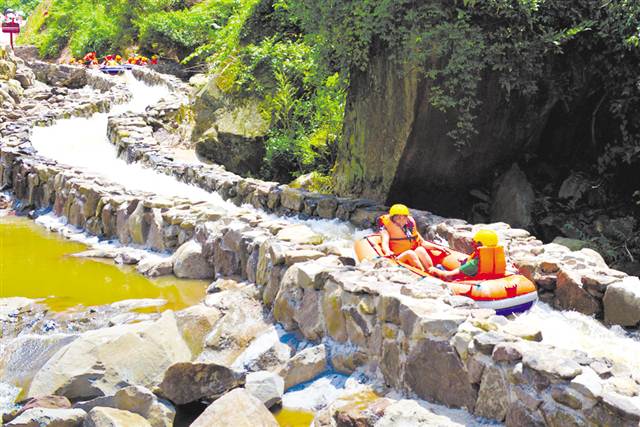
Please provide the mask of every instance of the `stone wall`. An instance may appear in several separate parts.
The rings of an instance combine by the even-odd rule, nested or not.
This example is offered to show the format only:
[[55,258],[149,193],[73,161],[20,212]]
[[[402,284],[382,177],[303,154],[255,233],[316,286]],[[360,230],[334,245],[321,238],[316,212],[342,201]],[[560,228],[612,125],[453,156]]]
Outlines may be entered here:
[[[385,260],[353,266],[353,261],[340,256],[305,226],[272,219],[250,210],[229,214],[213,203],[192,204],[180,199],[165,200],[146,194],[133,192],[35,155],[25,132],[4,124],[0,129],[0,185],[13,192],[24,208],[52,208],[56,214],[66,216],[71,224],[103,238],[117,238],[123,243],[137,243],[158,250],[172,250],[185,243],[197,246],[217,276],[240,276],[258,285],[264,305],[272,310],[274,318],[289,330],[297,330],[309,340],[324,340],[337,350],[329,356],[335,369],[348,372],[365,363],[379,368],[387,384],[421,398],[455,407],[464,407],[475,414],[511,425],[638,425],[640,417],[638,374],[627,366],[574,351],[566,351],[544,344],[536,328],[523,328],[489,310],[477,309],[469,299],[450,295],[444,283],[430,278],[417,283],[412,274],[388,265]],[[309,206],[310,216],[319,211],[311,202],[317,195],[291,191],[285,187],[237,177],[214,167],[178,165],[158,148],[129,140],[123,153],[145,153],[131,160],[156,158],[159,169],[189,183],[204,182],[238,204],[248,200],[266,210],[297,213]],[[522,267],[537,280],[556,281],[555,297],[562,294],[564,269],[598,263],[596,255],[588,253],[558,255],[563,249],[543,245],[519,230],[511,230],[505,225],[493,225],[509,243],[513,257],[525,259],[536,252],[543,259]],[[465,249],[472,226],[462,221],[423,218],[432,237],[444,237],[456,248]],[[348,201],[335,199],[343,217],[357,223],[383,207],[357,212],[362,206],[347,209]],[[112,121],[110,135],[120,132],[118,146],[125,146],[128,137],[123,135],[122,118]],[[112,98],[119,98],[118,87],[114,87]],[[587,284],[573,283],[582,290]]]
[[[471,252],[471,240],[474,230],[485,226],[496,230],[505,244],[512,260],[522,273],[536,283],[542,301],[552,304],[555,308],[572,310],[606,319],[612,323],[635,328],[640,322],[640,316],[618,313],[636,313],[640,308],[639,297],[625,298],[625,295],[637,295],[640,291],[640,283],[638,279],[609,268],[598,253],[589,249],[572,252],[563,246],[555,244],[543,244],[525,230],[512,228],[503,223],[471,225],[461,220],[443,218],[426,211],[412,210],[422,233],[429,239],[443,239],[453,248],[467,253]],[[350,222],[358,228],[372,228],[377,217],[389,208],[364,199],[351,199],[293,189],[286,185],[243,177],[225,170],[223,166],[185,163],[175,159],[172,151],[155,140],[150,126],[145,124],[167,116],[166,110],[175,111],[178,107],[171,101],[148,110],[145,114],[135,115],[128,114],[110,118],[108,128],[109,139],[117,148],[119,156],[130,162],[137,162],[210,192],[217,192],[225,199],[238,205],[249,204],[259,209],[281,215],[297,215],[303,218],[336,219]],[[165,84],[175,88],[174,78],[161,75],[150,70],[138,75],[151,84]],[[612,284],[609,299],[604,297],[607,290]],[[183,86],[181,93],[187,92]]]

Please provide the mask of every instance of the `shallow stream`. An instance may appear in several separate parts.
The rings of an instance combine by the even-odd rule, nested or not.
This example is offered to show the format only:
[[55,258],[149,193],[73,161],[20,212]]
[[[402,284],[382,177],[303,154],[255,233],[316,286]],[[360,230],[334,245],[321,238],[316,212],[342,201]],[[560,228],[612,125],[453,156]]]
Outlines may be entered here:
[[[66,240],[27,219],[6,216],[0,218],[0,297],[19,296],[42,299],[54,311],[66,310],[79,305],[86,306],[107,304],[126,299],[159,298],[168,300],[162,309],[178,309],[201,302],[206,288],[206,282],[180,280],[173,277],[151,280],[139,275],[130,267],[117,266],[112,263],[74,257],[70,254],[86,250],[86,245]],[[135,164],[128,164],[116,157],[116,149],[108,141],[106,135],[108,114],[96,114],[89,119],[77,118],[62,120],[50,127],[34,129],[32,141],[39,153],[64,164],[84,169],[133,190],[145,191],[168,197],[180,197],[195,201],[209,201],[232,213],[241,208],[223,200],[220,196],[177,181],[173,178]],[[593,318],[572,312],[560,312],[541,303],[530,311],[518,317],[515,321],[540,326],[544,341],[558,347],[581,350],[593,356],[601,356],[626,363],[635,369],[640,369],[640,343],[628,337],[622,330],[606,327]],[[327,397],[333,393],[331,379],[322,379],[285,394],[285,409],[276,415],[282,426],[308,426],[312,417],[309,411],[316,409],[308,404],[319,396]],[[166,88],[146,85],[127,73],[124,77],[133,95],[132,102],[114,108],[113,114],[129,110],[140,111],[169,93]],[[352,226],[338,221],[312,220],[303,222],[333,241],[349,247],[358,235]],[[0,383],[0,412],[12,399],[15,389]],[[480,423],[463,411],[456,411],[456,418],[465,420],[460,425]],[[288,219],[293,222],[302,222],[296,219]]]

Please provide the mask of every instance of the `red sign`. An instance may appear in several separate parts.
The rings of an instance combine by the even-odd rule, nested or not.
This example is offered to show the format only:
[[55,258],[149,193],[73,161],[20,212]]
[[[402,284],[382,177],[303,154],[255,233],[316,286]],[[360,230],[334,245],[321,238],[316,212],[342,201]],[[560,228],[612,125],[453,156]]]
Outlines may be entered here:
[[18,23],[16,22],[5,22],[7,23],[2,23],[2,33],[18,34],[20,31],[20,27]]

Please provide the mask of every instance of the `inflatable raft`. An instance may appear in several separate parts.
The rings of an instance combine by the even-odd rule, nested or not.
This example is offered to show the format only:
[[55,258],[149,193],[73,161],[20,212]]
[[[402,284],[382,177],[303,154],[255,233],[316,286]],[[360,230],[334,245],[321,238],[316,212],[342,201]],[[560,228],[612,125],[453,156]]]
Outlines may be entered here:
[[[454,294],[468,297],[476,301],[478,307],[494,309],[499,316],[527,311],[533,305],[538,298],[536,287],[531,281],[522,275],[506,273],[495,277],[486,276],[479,279],[463,277],[446,282]],[[468,258],[467,254],[457,252],[443,246],[434,245],[438,248],[430,249],[429,252],[435,264],[440,264],[448,270],[456,269]],[[355,250],[358,261],[369,260],[383,257],[381,246],[381,238],[379,234],[372,234],[360,240],[355,243]],[[434,277],[425,272],[392,258],[391,260],[400,266],[408,269],[421,277]],[[502,262],[504,267],[504,256],[501,260],[495,262]]]
[[122,66],[104,66],[99,68],[101,72],[111,75],[118,75],[123,74],[126,68]]

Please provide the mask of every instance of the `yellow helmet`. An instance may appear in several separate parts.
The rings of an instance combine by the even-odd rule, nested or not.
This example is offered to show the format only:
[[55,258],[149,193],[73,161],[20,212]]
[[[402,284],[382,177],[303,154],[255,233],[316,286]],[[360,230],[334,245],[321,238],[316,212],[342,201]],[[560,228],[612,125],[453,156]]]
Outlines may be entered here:
[[490,247],[494,247],[498,245],[498,236],[496,232],[492,230],[482,229],[474,234],[473,241],[483,246]]
[[389,213],[390,216],[401,215],[408,216],[410,215],[409,210],[406,205],[400,204],[395,204],[390,208]]

